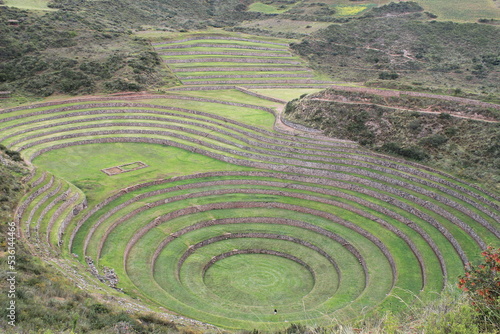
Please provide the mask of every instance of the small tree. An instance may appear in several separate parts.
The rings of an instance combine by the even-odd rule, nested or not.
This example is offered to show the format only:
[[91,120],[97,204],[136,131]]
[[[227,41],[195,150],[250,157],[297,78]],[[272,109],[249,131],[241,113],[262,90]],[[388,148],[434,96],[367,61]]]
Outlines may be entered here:
[[500,330],[500,248],[489,247],[480,254],[483,256],[483,262],[477,266],[469,264],[469,268],[466,268],[465,275],[459,277],[458,287],[467,293],[470,298],[471,302],[476,308],[480,315],[479,322],[485,326],[484,330]]

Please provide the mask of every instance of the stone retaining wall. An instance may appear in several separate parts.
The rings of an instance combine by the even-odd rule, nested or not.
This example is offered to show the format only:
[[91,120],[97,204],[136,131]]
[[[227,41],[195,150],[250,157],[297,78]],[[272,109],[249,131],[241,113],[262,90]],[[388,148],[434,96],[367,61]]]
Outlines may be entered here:
[[[475,219],[483,226],[500,238],[500,232],[482,217],[472,212],[463,206],[447,198],[436,194],[421,187],[374,172],[369,171],[348,166],[335,165],[297,160],[292,157],[283,158],[275,157],[281,153],[275,153],[275,156],[265,156],[245,151],[240,151],[205,142],[183,135],[166,131],[148,130],[132,130],[125,129],[121,130],[106,130],[83,133],[75,133],[54,137],[44,139],[26,144],[20,147],[19,152],[33,146],[49,142],[86,136],[112,135],[123,134],[149,134],[172,137],[184,140],[207,147],[208,148],[245,158],[288,165],[290,164],[308,168],[322,169],[328,171],[337,171],[347,173],[355,173],[391,184],[410,189],[426,196],[431,197],[466,214]],[[457,195],[465,199],[464,196],[439,185],[396,171],[385,168],[345,159],[336,159],[336,163],[361,167],[368,168],[382,172],[388,173],[392,176],[396,176],[439,189],[452,196]],[[455,224],[468,232],[482,248],[485,245],[470,227],[455,216],[435,205],[426,201],[421,201],[425,207],[430,208]],[[495,217],[497,216],[481,206],[477,204],[478,209]],[[225,139],[208,136],[215,140],[229,144]],[[410,200],[415,201],[421,200],[410,195]],[[235,158],[237,162],[241,164],[240,158]],[[399,196],[405,196],[400,190]],[[196,132],[185,129],[186,132]],[[204,133],[197,133],[196,134],[201,135]],[[305,170],[304,174],[309,174]],[[475,202],[468,200],[473,204]],[[407,171],[411,172],[411,168]]]
[[[207,245],[226,240],[241,238],[272,239],[270,240],[282,240],[287,241],[304,246],[316,252],[326,258],[334,268],[338,275],[340,282],[341,274],[337,264],[331,256],[320,248],[304,240],[285,235],[266,233],[230,233],[227,234],[207,239],[189,247],[187,251],[182,255],[178,262],[177,269],[177,277],[180,279],[179,275],[183,264],[187,258],[197,250]],[[154,268],[154,262],[150,265]]]
[[41,176],[30,185],[31,188],[35,188],[36,187],[43,182],[44,182],[45,178],[46,178],[47,174],[45,171]]
[[178,210],[158,217],[136,232],[134,236],[130,239],[124,252],[124,265],[126,266],[129,253],[131,249],[137,242],[141,238],[151,229],[160,224],[178,217],[195,213],[213,210],[228,209],[236,209],[271,208],[298,212],[320,217],[332,221],[348,228],[356,232],[376,245],[380,250],[391,266],[393,281],[394,286],[397,275],[397,269],[392,255],[385,246],[379,239],[360,227],[352,223],[339,218],[332,214],[325,212],[290,204],[270,202],[222,202],[196,206]]
[[159,55],[166,56],[177,56],[200,55],[210,55],[233,56],[238,56],[259,57],[278,57],[291,58],[294,56],[289,53],[258,52],[246,52],[228,51],[224,51],[176,51],[158,52]]
[[[36,231],[39,232],[40,230],[40,225],[43,220],[49,211],[60,201],[65,198],[64,193],[62,193],[54,199],[43,209],[38,218],[36,225]],[[53,193],[51,197],[61,190],[62,184],[61,182],[57,188],[58,192],[50,192]],[[53,218],[53,216],[49,218],[49,220]],[[38,239],[40,239],[39,235],[38,234]]]
[[72,199],[68,200],[68,196],[70,195],[72,189],[68,189],[54,200],[54,205],[61,201],[64,201],[56,210],[52,216],[51,216],[47,227],[46,234],[46,241],[47,245],[51,245],[50,240],[50,234],[53,227],[55,223],[59,218],[63,211],[70,205]]
[[[358,182],[364,184],[372,182],[363,178],[355,176],[349,176],[345,173],[357,173],[366,177],[374,178],[386,183],[398,185],[420,193],[425,192],[422,188],[405,182],[360,169],[353,169],[349,167],[337,166],[330,166],[344,172],[340,173],[323,170],[309,169],[312,168],[325,168],[324,164],[306,163],[304,167],[286,166],[287,159],[270,157],[266,160],[281,163],[278,165],[239,159],[193,147],[178,143],[174,141],[149,138],[101,138],[106,142],[117,142],[138,141],[151,143],[164,144],[185,149],[192,152],[206,155],[219,160],[239,165],[276,170],[279,171],[299,173],[310,175],[326,177],[331,177],[344,179],[348,178],[353,182]],[[397,189],[392,188],[380,183],[375,187],[395,194],[400,197],[405,198],[441,215],[450,220],[465,231],[483,248],[484,243],[471,228],[453,215],[434,204]],[[159,131],[98,131],[85,134],[88,135],[100,135],[112,133],[126,133],[157,134]],[[74,134],[50,139],[57,140],[79,137]],[[218,149],[218,146],[207,143],[196,142],[212,149]],[[255,159],[255,155],[243,152],[239,155]],[[172,135],[184,140],[191,140],[189,137],[173,134]],[[238,154],[238,152],[230,149],[224,149],[225,152],[231,154]],[[498,233],[490,224],[489,228]],[[37,145],[36,142],[25,146]],[[70,147],[73,143],[67,143]],[[45,142],[48,140],[43,140],[39,142]],[[462,207],[457,204],[456,207]]]
[[269,58],[259,58],[249,57],[245,58],[245,57],[240,58],[230,57],[206,58],[196,58],[174,59],[164,59],[163,61],[167,63],[173,63],[171,64],[180,63],[196,63],[219,62],[244,63],[263,64],[263,63],[276,64],[291,64],[298,65],[302,62],[295,60],[277,59]]
[[[27,219],[27,224],[31,224],[32,222],[33,217],[36,212],[49,198],[53,196],[59,192],[63,184],[59,182],[57,187],[45,195],[33,206]],[[29,228],[26,231],[26,237],[28,238],[30,237]]]
[[[59,237],[58,245],[61,246],[63,242],[62,238],[71,220],[75,217],[74,210],[75,209],[71,209],[68,213],[62,222],[58,230],[58,239]],[[80,200],[81,196],[80,193],[77,193],[69,199],[65,204],[63,209],[61,208],[62,211],[64,211],[72,205]],[[84,200],[78,204],[73,207],[76,208],[79,206],[84,207],[86,207],[86,203],[84,198]],[[70,247],[70,252],[71,250],[71,245]],[[71,239],[72,243],[73,239]],[[73,234],[72,237],[74,237]]]
[[298,79],[290,80],[284,79],[282,80],[234,80],[200,81],[188,81],[182,82],[186,85],[202,85],[219,84],[217,85],[224,84],[246,84],[261,84],[291,84],[295,83],[300,84],[328,84],[330,81],[324,81],[305,79]]
[[277,251],[261,249],[246,249],[244,250],[234,250],[217,256],[211,259],[204,267],[202,271],[202,275],[204,276],[206,272],[212,265],[221,260],[231,256],[242,254],[264,254],[276,256],[288,259],[293,261],[297,263],[305,268],[310,272],[314,279],[314,281],[316,280],[315,276],[315,272],[303,261],[291,255]]
[[[186,38],[179,40],[172,40],[161,42],[156,43],[152,43],[153,46],[164,44],[173,43],[178,43],[195,40],[212,40],[241,41],[265,44],[285,46],[286,46],[290,45],[286,43],[282,43],[266,41],[253,39],[249,39],[236,37],[222,36],[197,36],[195,37]],[[225,44],[220,44],[223,45]]]
[[310,73],[306,73],[300,74],[302,73],[282,74],[266,74],[262,72],[257,72],[256,70],[256,74],[240,75],[234,74],[236,75],[209,75],[189,76],[179,77],[180,80],[203,79],[226,78],[232,78],[236,79],[243,78],[272,78],[283,77],[287,78],[289,77],[310,78],[314,75]]
[[172,71],[176,73],[179,72],[226,72],[249,71],[258,71],[262,72],[269,71],[296,71],[313,72],[309,69],[304,67],[291,66],[281,67],[272,67],[268,66],[264,67],[246,66],[240,67],[218,67],[213,66],[209,67],[195,67],[177,68],[173,68]]
[[[50,180],[44,185],[39,188],[33,192],[25,199],[23,201],[17,208],[16,213],[14,217],[14,221],[18,227],[18,237],[22,236],[21,221],[25,211],[30,204],[39,196],[51,188],[54,181],[53,175]],[[27,226],[27,230],[29,230],[29,221],[25,222]],[[45,179],[46,173],[44,173],[43,178],[42,183]]]
[[195,44],[177,45],[169,45],[165,46],[155,47],[154,46],[155,50],[174,49],[183,49],[199,47],[222,48],[247,49],[253,50],[272,51],[288,51],[288,49],[280,48],[265,47],[248,45],[228,44],[220,44],[198,43]]

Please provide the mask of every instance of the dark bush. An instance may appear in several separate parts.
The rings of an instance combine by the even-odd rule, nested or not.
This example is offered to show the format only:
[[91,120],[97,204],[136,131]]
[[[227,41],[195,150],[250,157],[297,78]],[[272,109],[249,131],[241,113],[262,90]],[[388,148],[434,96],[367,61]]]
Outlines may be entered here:
[[22,161],[22,159],[19,152],[10,150],[6,150],[5,152],[12,160],[17,161]]
[[413,159],[417,161],[423,161],[429,157],[421,148],[414,146],[406,147],[402,147],[399,143],[390,142],[392,143],[387,143],[382,146],[380,150],[387,153],[399,155],[408,158]]
[[108,91],[112,92],[121,91],[138,91],[142,90],[142,86],[134,82],[130,82],[123,79],[114,79],[116,80],[105,82],[105,87]]
[[66,93],[75,94],[78,92],[87,93],[91,93],[94,89],[94,82],[85,74],[79,71],[75,71],[68,69],[64,69],[60,74],[60,80],[56,86],[60,91]]
[[420,145],[426,146],[429,147],[438,147],[446,143],[448,140],[449,139],[444,136],[439,134],[435,134],[437,135],[432,135],[424,138],[421,140],[420,141]]
[[379,73],[379,79],[384,80],[394,80],[398,78],[399,76],[399,74],[394,72],[388,72],[384,71],[384,72]]

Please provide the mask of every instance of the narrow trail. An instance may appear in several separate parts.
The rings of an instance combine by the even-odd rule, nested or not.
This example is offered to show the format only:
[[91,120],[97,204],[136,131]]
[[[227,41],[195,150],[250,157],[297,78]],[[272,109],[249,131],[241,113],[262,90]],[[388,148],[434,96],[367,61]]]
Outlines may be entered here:
[[492,123],[499,123],[499,121],[493,119],[489,119],[485,117],[480,115],[474,116],[466,116],[458,114],[455,112],[447,110],[443,111],[434,111],[418,109],[409,109],[387,105],[383,105],[374,103],[364,102],[359,102],[343,101],[339,100],[331,99],[311,98],[310,100],[332,102],[336,102],[344,104],[363,105],[380,106],[378,107],[388,108],[400,111],[416,112],[420,113],[438,115],[442,113],[446,113],[454,117]]

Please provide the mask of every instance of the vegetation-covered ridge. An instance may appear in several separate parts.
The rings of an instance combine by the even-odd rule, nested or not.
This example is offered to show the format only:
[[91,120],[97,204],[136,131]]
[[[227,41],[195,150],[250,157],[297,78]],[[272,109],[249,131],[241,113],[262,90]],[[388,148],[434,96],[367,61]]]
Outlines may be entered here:
[[439,87],[455,94],[472,93],[487,95],[494,99],[498,97],[500,39],[499,27],[474,23],[462,23],[431,21],[419,18],[419,13],[412,16],[403,16],[366,18],[339,25],[332,25],[313,34],[299,43],[292,44],[292,49],[311,63],[313,68],[330,74],[333,78],[348,81],[370,82],[375,85],[411,90],[425,90]]
[[285,112],[286,119],[320,130],[332,137],[354,140],[372,149],[424,162],[474,180],[486,183],[498,188],[500,161],[500,135],[499,130],[500,106],[492,104],[471,101],[451,97],[444,99],[438,96],[382,90],[342,89],[332,88],[289,102]]
[[4,26],[0,35],[0,90],[11,91],[17,96],[27,95],[38,96],[48,96],[54,94],[87,94],[99,92],[130,91],[138,91],[175,82],[174,78],[162,66],[159,58],[152,50],[148,42],[132,37],[125,23],[115,24],[100,20],[97,16],[91,16],[75,11],[63,11],[49,12],[41,16],[28,12],[0,6],[0,21],[18,20],[20,24]]

